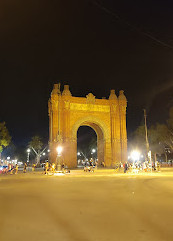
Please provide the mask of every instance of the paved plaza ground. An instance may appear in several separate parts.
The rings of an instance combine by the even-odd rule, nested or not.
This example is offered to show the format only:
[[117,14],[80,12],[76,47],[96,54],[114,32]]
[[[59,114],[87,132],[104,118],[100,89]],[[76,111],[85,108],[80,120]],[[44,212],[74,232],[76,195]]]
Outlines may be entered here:
[[44,176],[41,171],[33,173],[31,172],[25,174],[21,173],[17,175],[0,175],[0,241],[10,241],[14,240],[21,241],[58,241],[125,241],[173,241],[172,223],[173,215],[173,169],[167,168],[158,173],[131,174],[117,173],[113,170],[100,169],[93,173],[85,173],[81,170],[74,170],[69,174],[62,176]]

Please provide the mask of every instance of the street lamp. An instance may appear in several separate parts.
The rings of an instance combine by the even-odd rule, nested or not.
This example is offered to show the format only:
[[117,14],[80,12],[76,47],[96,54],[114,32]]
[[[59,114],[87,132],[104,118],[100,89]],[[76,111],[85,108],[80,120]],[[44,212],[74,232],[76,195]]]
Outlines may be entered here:
[[91,156],[92,154],[92,160],[93,158],[93,154],[97,152],[96,151],[95,149],[92,149]]
[[133,161],[139,161],[140,155],[140,153],[138,151],[134,150],[133,152],[132,150],[131,157]]
[[57,171],[60,172],[61,172],[61,156],[63,148],[60,146],[59,146],[56,148],[57,152]]
[[7,157],[8,162],[6,163],[10,162],[10,156]]
[[62,151],[62,147],[60,146],[58,146],[57,149],[58,156],[61,156]]
[[27,152],[27,161],[29,164],[29,160],[30,152],[31,151],[28,147]]

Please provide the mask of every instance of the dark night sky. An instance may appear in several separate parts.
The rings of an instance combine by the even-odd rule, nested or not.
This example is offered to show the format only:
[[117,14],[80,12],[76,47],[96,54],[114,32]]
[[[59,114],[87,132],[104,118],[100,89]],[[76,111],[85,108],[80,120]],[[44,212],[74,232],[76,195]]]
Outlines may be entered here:
[[[163,46],[140,32],[146,32],[167,44],[173,46],[173,1],[154,0],[146,1],[112,0],[98,1],[103,7],[110,10],[113,14],[109,13],[90,0],[24,0],[0,0],[0,78],[1,82],[0,107],[0,120],[6,122],[15,144],[27,143],[30,138],[37,133],[46,138],[48,137],[48,125],[47,102],[54,83],[59,81],[63,84],[69,84],[73,96],[85,96],[91,91],[96,97],[109,96],[110,89],[115,89],[118,95],[119,89],[124,89],[128,100],[128,111],[127,115],[128,133],[132,132],[140,123],[143,117],[143,108],[147,107],[149,124],[166,119],[168,110],[172,104],[173,86],[173,49]],[[120,17],[119,21],[114,14]],[[135,30],[136,26],[141,31]]]

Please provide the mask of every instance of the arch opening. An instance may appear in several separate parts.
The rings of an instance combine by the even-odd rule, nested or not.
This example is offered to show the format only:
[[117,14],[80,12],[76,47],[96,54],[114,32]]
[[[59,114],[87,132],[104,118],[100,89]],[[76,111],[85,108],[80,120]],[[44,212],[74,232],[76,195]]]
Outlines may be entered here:
[[89,165],[90,160],[92,160],[93,164],[95,164],[99,165],[104,162],[104,135],[102,130],[97,124],[89,122],[85,122],[80,125],[77,130],[77,165],[78,167],[82,167],[87,164]]

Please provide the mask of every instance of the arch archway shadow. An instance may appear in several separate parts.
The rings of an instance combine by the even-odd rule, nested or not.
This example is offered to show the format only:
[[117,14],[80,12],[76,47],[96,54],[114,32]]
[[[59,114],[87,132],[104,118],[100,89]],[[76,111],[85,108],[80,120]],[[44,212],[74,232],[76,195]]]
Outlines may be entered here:
[[89,126],[83,125],[84,126],[80,126],[77,132],[77,167],[80,168],[82,167],[83,168],[85,164],[89,163],[89,162],[91,159],[92,158],[94,164],[98,161],[97,150],[98,150],[97,146],[98,140],[97,134],[93,128]]
[[[79,127],[77,131],[82,127],[88,127],[88,132],[90,127],[95,134],[96,142],[96,144],[97,153],[98,165],[100,165],[104,160],[104,135],[102,129],[96,124],[92,122],[86,122],[82,123]],[[88,152],[88,156],[87,156],[82,153],[82,154],[84,158],[85,161],[86,157],[88,160],[91,156],[91,151],[93,150],[89,149],[89,146],[86,146],[86,148]],[[84,145],[89,145],[89,143],[87,143]],[[78,138],[77,139],[78,141]]]

